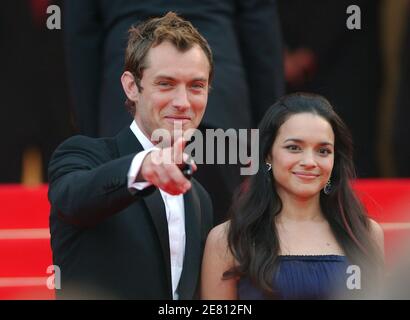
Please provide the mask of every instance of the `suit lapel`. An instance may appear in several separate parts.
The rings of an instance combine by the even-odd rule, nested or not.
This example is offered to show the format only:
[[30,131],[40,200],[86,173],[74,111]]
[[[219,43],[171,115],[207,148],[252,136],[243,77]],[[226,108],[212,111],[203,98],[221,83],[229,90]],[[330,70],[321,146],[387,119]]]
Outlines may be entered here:
[[155,226],[160,243],[165,266],[166,266],[166,272],[168,283],[168,289],[171,298],[172,296],[172,282],[171,273],[170,252],[169,239],[168,226],[166,216],[165,206],[161,195],[159,190],[157,188],[153,193],[143,198],[150,213],[153,222]]
[[182,273],[178,289],[180,299],[184,300],[193,298],[198,284],[198,273],[200,269],[201,259],[201,240],[200,236],[201,234],[200,230],[201,220],[201,211],[199,199],[195,189],[194,183],[192,183],[192,189],[184,195],[185,219],[186,244],[185,249],[185,254]]
[[[172,296],[172,286],[171,273],[170,256],[169,241],[168,228],[166,216],[165,206],[159,190],[157,189],[152,193],[144,197],[143,200],[147,207],[153,221],[162,250],[162,254],[166,268],[166,272],[168,283],[168,290],[171,298]],[[120,157],[138,152],[143,151],[143,147],[133,133],[129,128],[125,128],[116,136],[118,149]]]

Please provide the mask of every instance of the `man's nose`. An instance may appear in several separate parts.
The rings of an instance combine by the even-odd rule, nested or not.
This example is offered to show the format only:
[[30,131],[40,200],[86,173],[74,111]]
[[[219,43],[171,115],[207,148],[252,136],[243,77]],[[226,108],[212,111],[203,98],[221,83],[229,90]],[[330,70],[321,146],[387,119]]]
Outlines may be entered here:
[[173,106],[179,110],[179,111],[183,111],[189,108],[190,106],[189,98],[188,96],[188,92],[186,88],[182,86],[180,86],[175,92],[175,94],[173,102]]

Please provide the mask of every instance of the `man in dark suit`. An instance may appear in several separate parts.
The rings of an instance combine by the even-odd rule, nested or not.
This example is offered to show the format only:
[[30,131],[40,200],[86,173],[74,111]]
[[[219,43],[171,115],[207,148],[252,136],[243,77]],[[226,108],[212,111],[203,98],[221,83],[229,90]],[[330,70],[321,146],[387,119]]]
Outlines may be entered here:
[[[127,97],[127,103],[134,115],[134,121],[114,137],[97,139],[83,136],[72,137],[59,146],[52,157],[49,168],[49,199],[52,206],[50,218],[51,243],[53,252],[53,262],[61,269],[61,289],[56,291],[58,298],[114,298],[137,299],[191,299],[196,298],[202,252],[207,233],[212,226],[212,205],[208,194],[195,179],[189,180],[178,167],[186,158],[183,139],[177,137],[174,127],[179,126],[184,131],[197,128],[205,111],[209,86],[213,71],[212,53],[206,41],[191,24],[172,13],[162,17],[149,20],[130,30],[125,62],[125,71],[121,77],[121,83]],[[155,138],[156,129],[164,129],[169,134],[171,146],[161,148]]]
[[[65,3],[64,13],[67,62],[77,123],[81,133],[92,136],[104,136],[116,134],[129,121],[129,116],[122,106],[125,96],[118,82],[122,69],[122,62],[127,28],[136,21],[163,14],[170,10],[177,12],[193,23],[209,43],[214,53],[215,75],[206,113],[201,124],[201,131],[210,128],[234,129],[255,127],[269,106],[284,93],[281,40],[275,0],[204,0],[195,2],[186,0],[171,1],[165,0],[138,1],[132,0],[70,0]],[[231,194],[240,181],[238,166],[209,164],[202,167],[195,176],[209,191],[214,203],[216,223],[223,220],[231,200]]]

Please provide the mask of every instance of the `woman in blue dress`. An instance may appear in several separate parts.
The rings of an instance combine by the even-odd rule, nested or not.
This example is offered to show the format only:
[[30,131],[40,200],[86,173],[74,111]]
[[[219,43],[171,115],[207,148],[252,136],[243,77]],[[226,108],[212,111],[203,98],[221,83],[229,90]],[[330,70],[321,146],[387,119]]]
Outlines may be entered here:
[[259,125],[259,171],[244,183],[233,203],[230,220],[215,227],[208,236],[202,265],[201,294],[202,299],[324,299],[373,297],[383,268],[383,232],[380,226],[367,216],[364,208],[351,188],[351,180],[355,177],[352,153],[352,142],[349,130],[326,99],[318,95],[303,93],[295,93],[282,98],[269,109]]

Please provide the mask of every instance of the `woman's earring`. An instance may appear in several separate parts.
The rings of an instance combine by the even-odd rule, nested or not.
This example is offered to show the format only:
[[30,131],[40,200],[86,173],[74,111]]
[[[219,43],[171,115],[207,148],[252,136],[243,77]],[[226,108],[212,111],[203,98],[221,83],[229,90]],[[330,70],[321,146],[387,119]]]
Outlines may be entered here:
[[331,193],[332,189],[331,180],[329,179],[326,184],[324,188],[323,187],[323,192],[327,195],[329,195]]
[[267,168],[267,172],[271,171],[272,169],[272,165],[270,163],[266,163]]

